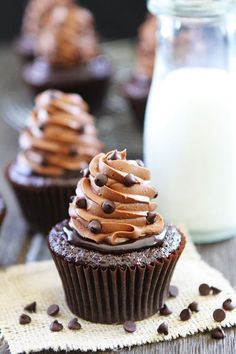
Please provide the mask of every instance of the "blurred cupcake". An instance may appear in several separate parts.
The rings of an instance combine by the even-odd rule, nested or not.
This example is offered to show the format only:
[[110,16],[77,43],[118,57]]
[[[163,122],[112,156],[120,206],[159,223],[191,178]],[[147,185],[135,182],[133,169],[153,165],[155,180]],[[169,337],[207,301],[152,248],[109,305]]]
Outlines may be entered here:
[[145,168],[140,160],[134,161],[126,160],[126,151],[119,152],[115,150],[106,154],[102,153],[93,158],[85,177],[79,181],[76,191],[76,195],[71,204],[69,210],[70,220],[66,220],[56,225],[49,234],[49,247],[62,281],[68,306],[73,313],[82,318],[93,322],[104,323],[119,323],[129,320],[133,321],[141,320],[154,314],[162,307],[168,295],[169,285],[175,265],[185,246],[185,236],[173,226],[164,224],[163,218],[155,212],[157,204],[150,200],[158,195],[155,188],[149,184],[150,176],[149,170]]
[[93,112],[100,109],[108,86],[112,71],[110,62],[102,55],[94,26],[94,19],[91,13],[87,10],[78,6],[77,5],[56,7],[51,13],[49,18],[40,32],[35,50],[36,58],[33,62],[28,64],[23,71],[23,78],[26,84],[32,88],[35,93],[48,89],[53,88],[62,90],[66,92],[78,92],[89,103],[90,108]]
[[51,91],[49,90],[36,97],[35,103],[35,107],[28,120],[27,125],[20,135],[19,142],[19,152],[17,158],[7,167],[7,177],[14,190],[26,220],[33,231],[47,232],[53,225],[67,216],[68,204],[70,196],[74,194],[74,190],[78,180],[82,175],[81,170],[87,167],[92,157],[101,151],[102,145],[96,136],[96,129],[94,123],[94,119],[88,112],[88,106],[78,94],[65,94],[57,90]]
[[5,216],[6,212],[6,207],[3,199],[1,195],[0,196],[0,226],[1,226]]
[[156,39],[157,21],[156,16],[149,15],[144,23],[140,27],[138,33],[138,41],[136,51],[136,67],[135,71],[130,79],[123,85],[122,89],[124,95],[128,101],[131,108],[139,123],[142,128],[143,126],[144,117],[148,94],[150,89],[154,65],[156,45]]
[[50,16],[51,11],[56,7],[61,5],[66,6],[74,3],[74,0],[29,0],[27,5],[25,11],[23,18],[20,38],[17,41],[16,47],[17,51],[24,59],[28,60],[32,60],[35,55],[35,49],[40,30],[44,27]]

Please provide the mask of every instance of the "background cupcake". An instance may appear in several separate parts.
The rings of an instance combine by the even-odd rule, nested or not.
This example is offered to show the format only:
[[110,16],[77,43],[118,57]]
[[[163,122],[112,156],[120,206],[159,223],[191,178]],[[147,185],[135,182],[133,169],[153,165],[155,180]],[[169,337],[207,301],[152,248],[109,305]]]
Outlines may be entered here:
[[126,151],[119,152],[115,150],[106,154],[102,153],[93,158],[89,166],[89,173],[79,181],[76,191],[76,195],[69,208],[70,219],[56,225],[49,234],[49,247],[62,280],[68,306],[74,314],[87,320],[102,323],[117,323],[129,320],[141,320],[157,312],[163,305],[168,293],[170,280],[176,263],[185,245],[185,238],[174,226],[165,226],[162,217],[155,212],[156,204],[150,200],[158,195],[156,189],[148,183],[150,176],[149,170],[144,167],[141,161],[126,161]]
[[101,107],[107,88],[111,74],[111,67],[110,63],[101,53],[100,47],[95,30],[93,16],[89,11],[76,5],[70,6],[58,6],[51,11],[50,16],[43,27],[40,31],[35,49],[36,58],[34,62],[27,65],[23,72],[23,80],[37,93],[47,89],[53,88],[62,90],[66,92],[78,92],[88,102],[92,111],[96,111]]
[[6,208],[5,204],[1,195],[0,196],[0,226],[1,226],[5,216],[6,212]]
[[94,119],[88,112],[88,106],[79,95],[73,94],[65,94],[59,91],[45,91],[35,98],[35,107],[28,120],[27,125],[20,135],[19,142],[20,149],[17,157],[15,161],[11,162],[7,170],[7,177],[13,188],[18,199],[24,215],[31,228],[35,231],[47,232],[51,226],[67,216],[67,204],[71,195],[74,193],[74,189],[78,180],[81,176],[81,170],[87,167],[90,160],[94,156],[101,150],[102,145],[98,140],[96,136],[96,129],[94,125]]

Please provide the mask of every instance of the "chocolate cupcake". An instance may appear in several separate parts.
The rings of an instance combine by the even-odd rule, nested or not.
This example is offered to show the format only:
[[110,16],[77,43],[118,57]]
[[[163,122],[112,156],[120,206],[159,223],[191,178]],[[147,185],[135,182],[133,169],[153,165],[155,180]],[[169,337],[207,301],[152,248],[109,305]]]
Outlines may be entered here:
[[17,159],[10,163],[7,169],[7,177],[14,190],[19,202],[26,220],[33,231],[40,231],[45,233],[56,223],[67,216],[68,206],[70,196],[74,194],[74,190],[79,179],[82,175],[81,170],[87,167],[92,157],[101,151],[102,145],[96,136],[96,129],[94,123],[94,118],[88,112],[88,106],[79,95],[73,94],[65,94],[59,91],[51,91],[49,90],[36,97],[35,103],[35,107],[28,120],[27,125],[20,135],[19,142],[20,150],[18,154]]
[[36,57],[34,61],[26,65],[23,71],[23,78],[26,84],[36,93],[52,88],[61,90],[65,92],[77,92],[89,103],[91,111],[97,111],[101,108],[108,86],[112,71],[110,62],[102,55],[94,26],[94,19],[91,13],[87,10],[76,5],[64,6],[54,8],[51,12],[49,18],[39,33],[37,44],[35,49]]
[[148,94],[150,89],[154,65],[156,45],[156,39],[157,21],[156,16],[152,16],[150,15],[142,25],[139,29],[138,34],[138,40],[136,52],[136,67],[135,71],[128,81],[122,86],[122,90],[125,97],[128,101],[131,108],[139,124],[142,129],[143,125],[144,117]]
[[49,248],[61,278],[69,308],[75,315],[90,321],[100,323],[119,323],[129,320],[133,321],[141,320],[154,314],[163,306],[168,295],[169,285],[175,265],[185,246],[185,236],[173,226],[164,224],[163,218],[155,212],[157,203],[150,201],[157,196],[157,191],[149,183],[150,173],[140,161],[132,161],[126,160],[126,151],[119,152],[115,150],[106,154],[101,153],[92,159],[85,177],[80,180],[77,187],[75,197],[70,205],[69,211],[70,219],[57,224],[51,231],[49,235]]
[[35,50],[37,46],[37,40],[40,32],[47,22],[50,16],[51,11],[58,6],[65,6],[70,5],[75,2],[72,0],[29,0],[25,10],[22,23],[21,34],[19,38],[16,43],[16,49],[19,55],[21,55],[23,59],[28,60],[32,60],[35,55]]
[[0,226],[1,226],[5,216],[6,212],[6,207],[3,199],[1,195],[0,196]]

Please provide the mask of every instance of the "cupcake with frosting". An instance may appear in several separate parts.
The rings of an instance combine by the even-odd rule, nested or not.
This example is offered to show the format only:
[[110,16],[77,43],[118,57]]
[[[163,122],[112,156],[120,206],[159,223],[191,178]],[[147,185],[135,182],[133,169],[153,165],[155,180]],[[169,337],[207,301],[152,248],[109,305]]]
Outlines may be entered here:
[[6,207],[3,199],[1,195],[0,196],[0,228],[2,224],[6,213]]
[[47,232],[54,224],[67,216],[67,206],[70,197],[73,193],[78,180],[82,175],[81,170],[87,168],[91,159],[101,151],[102,145],[97,136],[94,117],[87,112],[89,108],[86,102],[77,94],[66,94],[62,92],[54,90],[48,90],[36,97],[35,102],[35,106],[28,119],[26,127],[21,133],[19,139],[19,152],[16,159],[7,167],[7,176],[9,181],[13,188],[18,199],[24,215],[31,229],[35,231]]
[[69,6],[58,6],[52,10],[49,17],[44,26],[39,32],[35,51],[36,59],[31,63],[27,64],[23,72],[23,78],[26,84],[32,88],[36,93],[52,88],[59,89],[68,92],[78,92],[88,102],[92,111],[97,111],[101,107],[108,85],[112,73],[110,62],[102,55],[100,46],[95,29],[94,18],[90,11],[76,5]]
[[143,123],[146,105],[151,83],[154,66],[156,47],[156,42],[157,20],[156,16],[149,15],[145,21],[140,27],[138,31],[138,36],[136,48],[136,65],[135,70],[131,77],[123,86],[123,94],[127,99],[132,110],[142,128]]
[[150,177],[150,172],[140,160],[134,161],[126,160],[126,151],[120,151],[114,150],[106,154],[101,153],[93,158],[83,177],[78,183],[75,196],[70,204],[69,211],[69,219],[57,224],[51,231],[49,235],[49,248],[61,278],[69,308],[75,315],[90,321],[100,323],[119,323],[129,320],[133,321],[141,320],[154,314],[163,306],[167,297],[171,278],[175,265],[185,246],[185,238],[181,232],[171,225],[165,225],[163,217],[156,212],[157,204],[152,200],[157,197],[157,190],[149,183]]

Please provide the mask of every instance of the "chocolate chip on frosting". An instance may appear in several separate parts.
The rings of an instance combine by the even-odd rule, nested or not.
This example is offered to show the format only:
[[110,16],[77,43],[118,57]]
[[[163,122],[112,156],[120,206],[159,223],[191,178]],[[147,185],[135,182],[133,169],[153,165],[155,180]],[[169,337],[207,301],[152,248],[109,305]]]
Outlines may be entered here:
[[208,284],[204,283],[202,283],[199,287],[199,291],[200,295],[205,296],[209,295],[211,290],[210,286]]
[[31,317],[25,314],[22,314],[19,318],[19,322],[21,325],[25,325],[30,323],[31,321]]
[[229,298],[227,299],[223,302],[222,308],[223,306],[224,310],[229,311],[231,311],[236,308],[236,303],[232,301],[233,300]]
[[50,326],[50,330],[53,332],[58,332],[62,330],[63,329],[63,325],[59,322],[57,321],[59,320],[56,320],[52,322]]
[[150,224],[154,224],[156,220],[157,214],[154,212],[148,212],[146,216],[147,223]]
[[90,174],[90,172],[89,168],[86,168],[82,170],[82,173],[83,177],[88,178]]
[[24,309],[25,310],[31,313],[36,313],[36,305],[37,307],[36,301],[33,302],[25,306]]
[[130,321],[126,321],[123,325],[124,330],[127,332],[132,333],[136,331],[136,324],[134,322]]
[[100,187],[104,187],[102,186],[106,185],[107,181],[108,181],[108,177],[104,174],[101,173],[97,174],[94,180],[95,184]]
[[225,333],[221,327],[216,327],[218,328],[213,329],[211,333],[211,337],[214,339],[221,339],[225,338]]
[[82,209],[86,209],[87,207],[87,202],[85,197],[81,197],[77,199],[76,202],[76,207]]
[[111,201],[104,201],[102,204],[102,211],[103,209],[104,213],[109,214],[113,213],[116,207],[115,203]]
[[180,317],[181,321],[186,321],[190,319],[191,317],[191,313],[189,308],[186,308],[182,310],[180,314]]
[[157,331],[159,334],[168,335],[169,331],[168,330],[168,324],[165,322],[162,323],[158,326]]
[[219,308],[220,309],[216,309],[213,313],[213,319],[217,322],[221,322],[225,319],[226,315],[224,310]]
[[138,159],[137,158],[136,162],[140,167],[144,167],[144,164],[142,160]]
[[84,126],[80,126],[77,130],[79,134],[83,134],[85,131],[85,127]]
[[137,183],[137,179],[136,178],[133,174],[129,173],[125,176],[124,180],[124,184],[126,187],[130,187]]
[[71,330],[80,330],[81,328],[81,324],[79,323],[77,318],[73,318],[69,321],[68,326],[68,328]]
[[102,227],[101,223],[97,220],[91,220],[88,225],[89,230],[93,233],[96,234],[100,233],[102,229]]
[[165,304],[161,307],[160,312],[160,314],[164,316],[168,316],[168,315],[172,314],[172,312],[166,304]]
[[115,150],[109,155],[108,159],[111,160],[118,160],[119,158],[118,152],[119,151]]

